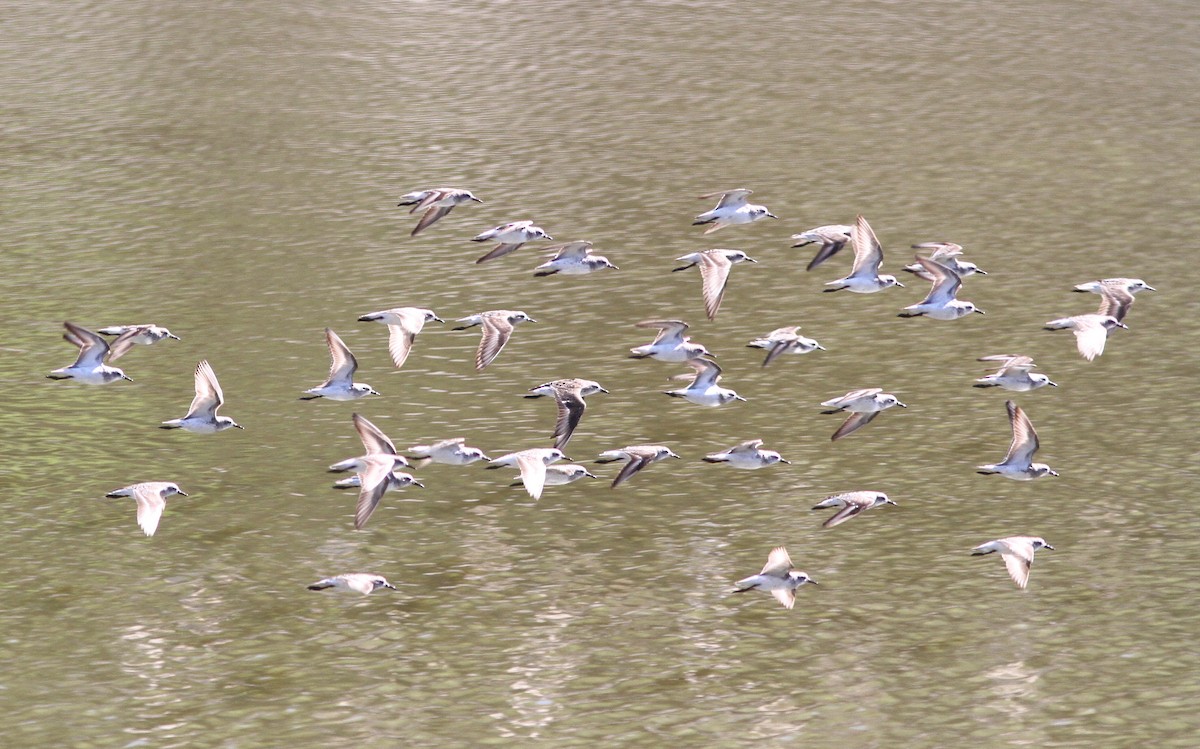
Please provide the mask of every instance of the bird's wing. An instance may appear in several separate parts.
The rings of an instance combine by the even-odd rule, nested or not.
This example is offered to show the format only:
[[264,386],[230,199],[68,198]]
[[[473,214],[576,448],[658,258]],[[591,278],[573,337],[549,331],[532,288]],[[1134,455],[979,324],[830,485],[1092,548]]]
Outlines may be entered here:
[[735,446],[726,451],[729,453],[756,453],[763,443],[763,439],[754,439],[746,441]]
[[776,577],[785,577],[794,567],[786,548],[781,546],[773,549],[770,553],[767,561],[759,575]]
[[357,361],[342,339],[330,328],[326,328],[325,331],[331,359],[331,365],[327,381],[323,386],[339,384],[351,385],[357,368]]
[[916,260],[932,277],[933,286],[921,304],[943,305],[954,300],[958,290],[961,286],[961,277],[954,270],[931,259],[916,255]]
[[476,264],[480,264],[510,254],[520,248],[525,243],[524,242],[500,243],[489,252],[476,260]]
[[398,368],[402,367],[410,352],[417,334],[406,325],[388,325],[389,335],[388,350],[394,365]]
[[367,455],[377,454],[394,455],[398,454],[394,444],[382,431],[366,418],[355,412],[352,417],[355,428],[359,435]]
[[554,447],[562,450],[568,442],[580,421],[586,406],[585,402],[578,389],[564,388],[555,388],[555,397],[558,410],[554,435],[555,440]]
[[831,441],[835,441],[852,433],[863,427],[875,418],[880,412],[879,411],[867,413],[852,413],[838,429],[831,438]]
[[1104,286],[1101,290],[1101,303],[1098,314],[1111,316],[1119,322],[1123,321],[1134,301],[1134,296],[1123,288],[1111,286]]
[[80,347],[76,362],[73,366],[91,368],[101,366],[105,357],[109,352],[109,344],[103,337],[85,328],[70,322],[64,322],[65,331],[64,339]]
[[701,199],[709,199],[720,196],[720,199],[716,208],[724,208],[734,206],[745,203],[748,196],[752,194],[753,190],[742,188],[725,191],[709,193],[698,197]]
[[1006,404],[1013,435],[1009,449],[1004,462],[1010,464],[1028,466],[1040,445],[1036,432],[1027,414],[1010,399]]
[[143,485],[134,487],[133,494],[137,507],[137,521],[139,526],[148,537],[154,535],[166,504],[160,493]]
[[1010,544],[1008,550],[1002,551],[1001,555],[1010,576],[1019,588],[1023,589],[1027,587],[1031,566],[1033,560],[1032,547],[1029,547],[1029,554],[1025,554],[1025,549],[1019,545],[1015,546]]
[[549,255],[553,255],[553,260],[568,259],[574,259],[581,260],[587,256],[593,245],[591,241],[581,241],[583,240],[564,243],[543,248]]
[[714,319],[721,305],[727,284],[732,264],[728,257],[721,253],[701,253],[699,267],[702,279],[702,292],[707,316],[709,320]]
[[795,591],[791,588],[775,588],[771,590],[771,595],[787,609],[793,609],[795,601]]
[[200,416],[212,420],[216,411],[223,403],[223,394],[213,370],[207,360],[201,360],[196,366],[194,374],[194,385],[195,395],[185,419]]
[[482,321],[482,335],[476,357],[476,367],[477,371],[484,369],[495,359],[507,343],[513,332],[513,324],[503,317],[485,317]]
[[626,481],[648,464],[648,457],[640,453],[627,453],[629,457],[628,461],[612,482],[611,487],[615,488]]
[[830,231],[820,232],[821,242],[821,246],[806,267],[806,271],[811,271],[822,263],[841,251],[850,240],[850,238],[844,234]]
[[710,360],[702,358],[693,358],[686,362],[696,373],[689,387],[696,388],[706,388],[714,386],[722,373],[722,369],[714,362]]
[[422,216],[412,231],[410,236],[415,236],[442,218],[450,212],[454,206],[450,205],[447,206],[435,206],[428,209]]
[[865,217],[859,215],[853,228],[851,236],[851,241],[854,248],[855,256],[851,276],[875,277],[883,261],[883,255],[881,246],[876,236]]
[[1086,360],[1091,361],[1103,353],[1107,339],[1108,331],[1103,325],[1100,319],[1081,316],[1075,320],[1074,331],[1078,351]]
[[358,530],[365,526],[381,500],[389,485],[390,474],[394,467],[394,462],[390,457],[379,455],[372,456],[368,455],[363,458],[365,465],[363,471],[358,474],[361,487],[355,510],[355,529]]
[[690,327],[688,323],[677,320],[649,320],[636,323],[634,327],[645,328],[656,328],[660,331],[656,337],[654,343],[658,343],[667,339],[682,340],[684,332]]
[[517,457],[517,465],[519,469],[522,481],[529,495],[535,499],[539,499],[545,486],[546,474],[546,464],[539,455],[523,454]]
[[790,349],[795,341],[787,340],[779,340],[774,342],[764,359],[762,366],[765,367],[771,363],[776,358]]
[[822,527],[830,528],[841,524],[864,511],[867,505],[860,500],[852,498],[843,498],[843,503],[840,509],[832,516],[823,523]]

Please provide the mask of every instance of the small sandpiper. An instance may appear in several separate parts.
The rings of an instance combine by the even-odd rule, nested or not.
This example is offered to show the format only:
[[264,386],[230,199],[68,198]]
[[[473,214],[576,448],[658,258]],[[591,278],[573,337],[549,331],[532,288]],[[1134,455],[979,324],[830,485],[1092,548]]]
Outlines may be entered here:
[[397,589],[380,575],[365,573],[347,573],[323,579],[307,586],[309,590],[318,591],[333,588],[342,591],[352,591],[366,595],[382,588],[393,590]]
[[821,406],[831,409],[821,412],[826,415],[847,412],[851,414],[832,436],[830,441],[835,441],[856,431],[870,422],[883,410],[896,406],[907,408],[906,404],[899,402],[895,395],[884,393],[881,388],[869,388],[852,391],[841,397],[822,402]]
[[1047,386],[1058,387],[1046,374],[1031,372],[1036,366],[1030,356],[1003,354],[981,357],[976,361],[991,362],[1002,362],[997,372],[975,380],[973,387],[980,388],[998,387],[1017,392],[1025,392]]
[[925,316],[939,320],[954,320],[972,313],[986,314],[971,302],[957,300],[956,296],[962,284],[961,276],[951,268],[928,258],[916,256],[917,263],[925,269],[933,284],[931,289],[923,300],[916,304],[907,306],[898,316],[906,318],[920,316]]
[[997,474],[1016,480],[1030,480],[1046,476],[1060,475],[1043,463],[1033,463],[1032,458],[1041,445],[1028,415],[1012,401],[1008,399],[1005,403],[1012,432],[1012,440],[1004,460],[1001,464],[990,464],[978,466],[977,472],[984,475]]
[[676,458],[680,457],[664,445],[633,445],[618,449],[603,452],[595,462],[601,464],[620,461],[628,461],[612,482],[611,488],[615,488],[652,463],[668,458]]
[[1133,294],[1116,287],[1103,287],[1100,292],[1103,299],[1097,313],[1085,314],[1048,321],[1044,326],[1047,330],[1070,329],[1075,333],[1078,352],[1088,361],[1092,361],[1103,353],[1109,332],[1118,327],[1129,328],[1122,322],[1134,300]]
[[179,428],[196,433],[216,433],[230,428],[245,429],[231,418],[217,415],[217,411],[224,403],[223,392],[217,380],[215,373],[207,360],[201,360],[196,366],[194,374],[194,387],[195,395],[187,413],[184,417],[161,422],[160,429],[175,429]]
[[651,343],[630,349],[629,358],[641,359],[650,358],[668,362],[683,362],[702,356],[713,356],[703,344],[691,342],[691,338],[683,334],[689,329],[688,323],[678,320],[647,320],[636,323],[634,327],[645,328],[656,328],[660,331]]
[[571,378],[549,382],[530,389],[525,398],[539,398],[545,396],[553,396],[557,406],[557,418],[554,434],[554,447],[562,450],[569,441],[580,421],[586,406],[584,398],[593,394],[610,392],[596,382],[578,378]]
[[480,460],[491,460],[481,449],[465,446],[465,438],[459,437],[439,441],[426,445],[415,445],[410,447],[405,451],[410,459],[416,460],[416,467],[422,467],[429,463],[437,463],[451,465],[467,465]]
[[535,268],[534,277],[544,277],[556,274],[571,275],[582,275],[605,269],[620,270],[605,257],[591,253],[592,243],[588,241],[574,241],[555,246],[544,248],[548,253],[544,256],[551,258]]
[[674,268],[673,272],[683,271],[698,265],[701,273],[703,301],[708,319],[713,320],[719,311],[727,285],[732,265],[744,261],[754,263],[758,262],[739,250],[725,249],[712,249],[699,252],[690,253],[675,259],[687,265]]
[[853,227],[848,225],[824,225],[790,236],[794,240],[800,240],[791,246],[797,248],[816,243],[820,245],[812,260],[808,263],[806,270],[811,271],[825,261],[841,251],[850,240]]
[[307,395],[301,396],[300,400],[310,400],[321,398],[338,401],[354,400],[369,395],[381,395],[369,385],[352,382],[358,366],[356,358],[338,335],[329,328],[325,328],[325,335],[331,359],[331,365],[327,379],[321,385],[304,391]]
[[786,353],[799,355],[818,350],[826,350],[821,344],[814,339],[799,335],[800,326],[789,326],[773,330],[765,337],[756,339],[748,343],[746,347],[767,349],[768,352],[761,366],[765,367],[779,356]]
[[857,491],[828,496],[812,508],[814,510],[838,508],[837,512],[823,523],[822,527],[829,528],[839,525],[869,509],[881,506],[885,504],[896,505],[885,493],[872,491]]
[[1039,549],[1055,550],[1042,537],[1013,536],[989,541],[972,549],[972,556],[981,556],[996,552],[1000,553],[1010,576],[1020,589],[1026,589],[1035,551]]
[[692,378],[686,388],[667,391],[662,391],[667,395],[684,399],[696,404],[711,407],[717,407],[733,401],[747,401],[731,389],[719,386],[722,369],[713,361],[702,358],[695,358],[686,362],[694,371],[694,375],[680,375],[671,379]]
[[764,218],[778,218],[764,206],[748,203],[747,199],[754,191],[744,188],[735,189],[706,194],[698,197],[705,200],[720,197],[719,203],[712,209],[694,217],[693,225],[712,225],[703,233],[708,234],[730,225],[751,223]]
[[865,218],[859,215],[853,228],[851,238],[855,256],[851,272],[848,276],[825,284],[828,288],[824,289],[825,293],[844,289],[856,293],[874,293],[893,286],[904,287],[893,275],[880,275],[878,271],[883,262],[883,251],[878,239]]
[[468,190],[453,188],[434,188],[411,192],[401,197],[398,206],[414,205],[409,214],[426,210],[409,236],[415,236],[445,216],[456,206],[471,202],[484,203]]
[[46,377],[57,380],[72,379],[87,384],[105,384],[119,380],[133,381],[121,369],[103,364],[110,351],[109,343],[98,334],[68,321],[64,323],[65,330],[63,339],[79,348],[76,361],[70,366],[53,370]]
[[553,240],[541,227],[534,226],[533,221],[527,220],[506,223],[484,232],[474,237],[471,241],[477,242],[496,241],[500,243],[490,251],[476,260],[477,265],[506,255],[514,252],[527,242],[540,239]]
[[742,443],[722,451],[704,456],[703,461],[711,463],[722,463],[734,468],[746,470],[754,470],[779,463],[790,464],[790,461],[786,460],[776,451],[760,449],[764,441],[760,439],[753,439]]
[[476,354],[475,366],[477,371],[481,371],[494,361],[511,337],[516,325],[523,322],[537,322],[522,311],[504,310],[492,310],[456,320],[465,324],[452,328],[456,331],[466,330],[477,325],[482,326],[482,338]]
[[154,324],[135,324],[110,326],[98,329],[99,334],[117,337],[111,344],[108,358],[110,362],[115,361],[126,353],[135,345],[139,344],[148,346],[166,339],[182,340],[168,329]]
[[186,497],[190,495],[182,491],[174,482],[142,482],[106,493],[107,498],[131,497],[135,500],[137,508],[137,523],[146,536],[153,536],[159,524],[161,516],[165,508],[167,497],[175,495]]
[[445,322],[430,309],[412,307],[401,307],[369,313],[361,316],[357,320],[379,322],[387,325],[389,332],[389,353],[395,366],[399,368],[403,366],[411,350],[416,337],[421,331],[426,322]]
[[546,484],[547,466],[559,460],[569,460],[558,448],[532,448],[503,455],[490,461],[486,468],[491,469],[498,469],[502,467],[517,467],[522,481],[529,495],[536,500],[539,499]]
[[818,584],[806,573],[795,569],[786,548],[781,546],[775,548],[770,552],[767,562],[759,574],[737,581],[733,592],[740,593],[755,589],[769,592],[781,604],[789,610],[793,608],[795,601],[795,590],[805,583]]

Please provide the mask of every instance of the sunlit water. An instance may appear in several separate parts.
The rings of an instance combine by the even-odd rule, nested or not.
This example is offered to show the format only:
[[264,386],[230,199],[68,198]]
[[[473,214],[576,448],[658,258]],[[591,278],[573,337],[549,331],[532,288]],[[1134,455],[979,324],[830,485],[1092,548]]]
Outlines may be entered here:
[[[1196,746],[1200,694],[1196,407],[1198,172],[1199,13],[1193,3],[797,3],[794,8],[702,3],[165,3],[122,0],[15,6],[1,25],[4,337],[0,355],[5,439],[0,693],[6,746],[476,746],[480,745],[615,746]],[[614,492],[602,481],[549,488],[539,503],[507,485],[511,472],[433,466],[420,471],[427,488],[388,495],[365,532],[352,530],[353,495],[332,491],[325,465],[361,451],[349,415],[360,409],[403,446],[459,434],[494,454],[547,443],[554,406],[518,397],[535,384],[569,375],[596,379],[613,393],[594,396],[567,454],[579,461],[624,444],[663,442],[685,458],[654,465]],[[870,296],[818,293],[849,266],[844,256],[809,274],[789,234],[868,215],[896,272],[916,241],[953,240],[990,273],[962,290],[988,314],[950,323],[894,316],[926,291],[922,282]],[[1062,387],[1019,395],[1060,478],[1023,484],[974,474],[973,466],[1001,459],[1009,440],[1002,393],[969,388],[982,354],[1028,352]],[[651,337],[636,320],[688,319],[747,402],[709,410],[660,395],[681,367],[623,357]],[[492,308],[522,309],[534,317],[483,374],[471,369],[479,334],[430,325],[401,372],[389,366],[384,328],[356,316],[399,305],[429,306],[449,320]],[[89,326],[157,321],[184,338],[131,352],[120,363],[136,381],[97,388],[42,379],[74,355],[59,338],[64,318]],[[534,280],[535,247],[481,267],[470,235],[521,217],[535,219],[559,240],[590,238],[622,271]],[[1142,277],[1161,291],[1143,294],[1102,358],[1084,363],[1067,332],[1041,332],[1042,321],[1093,309],[1099,297],[1067,293],[1073,283],[1116,274]],[[195,362],[210,360],[243,431],[204,437],[154,428],[187,409]],[[381,398],[355,404],[295,400],[326,375],[325,326],[346,339]],[[698,273],[670,274],[676,256],[707,247],[739,247],[760,262],[736,267],[719,317],[704,321]],[[766,595],[728,593],[781,543],[816,580],[787,612]],[[743,184],[782,218],[702,237],[689,218],[711,206],[693,196]],[[908,402],[837,444],[818,402],[873,385]],[[487,202],[458,209],[415,240],[399,194],[434,184],[470,187]],[[1039,554],[1028,591],[1017,591],[997,558],[971,559],[971,546],[1013,533],[1043,535],[1058,551]],[[141,536],[129,500],[101,500],[105,491],[141,480],[174,480],[193,496],[172,501],[154,538]],[[827,531],[809,507],[828,493],[871,487],[899,502]],[[700,462],[703,454],[758,436],[793,464],[740,473]],[[747,340],[792,323],[830,349],[761,366]],[[379,571],[400,588],[366,597],[308,593],[305,583],[342,571]]]

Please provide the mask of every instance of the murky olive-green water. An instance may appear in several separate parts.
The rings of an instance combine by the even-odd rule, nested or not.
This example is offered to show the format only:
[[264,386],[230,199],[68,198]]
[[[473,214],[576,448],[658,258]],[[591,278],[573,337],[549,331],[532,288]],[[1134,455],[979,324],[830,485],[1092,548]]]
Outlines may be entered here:
[[[0,704],[4,747],[552,746],[557,747],[901,747],[982,746],[1195,747],[1200,730],[1198,461],[1195,238],[1200,230],[1200,10],[1191,2],[684,3],[150,2],[32,2],[8,8],[1,30],[0,372],[4,502],[0,525]],[[360,452],[349,415],[360,409],[402,446],[461,434],[493,455],[548,443],[554,406],[518,397],[534,384],[574,375],[603,383],[567,451],[578,462],[629,443],[664,442],[685,458],[652,466],[614,492],[604,480],[549,488],[538,503],[507,484],[512,472],[430,465],[418,473],[428,488],[389,494],[365,531],[352,530],[353,495],[332,491],[325,465]],[[988,312],[952,323],[895,317],[926,290],[922,282],[870,296],[818,293],[849,266],[844,256],[806,274],[810,251],[790,249],[790,233],[869,217],[895,273],[916,241],[955,240],[991,275],[967,279],[962,295]],[[1019,395],[1060,478],[1021,483],[976,475],[973,466],[1001,459],[1009,440],[1002,393],[970,388],[981,354],[1028,352],[1061,387]],[[634,321],[687,318],[747,402],[711,410],[659,395],[679,366],[623,358],[650,337]],[[431,324],[400,372],[389,365],[384,327],[355,320],[373,309],[426,306],[448,319],[502,307],[534,316],[483,374],[471,368],[478,335]],[[133,351],[119,362],[136,382],[90,387],[43,378],[75,355],[59,336],[65,318],[89,327],[156,321],[184,338]],[[622,270],[582,277],[532,278],[535,247],[480,267],[470,236],[503,221],[533,218],[559,240],[589,239]],[[1085,279],[1130,275],[1151,283],[1100,360],[1083,362],[1069,333],[1042,332],[1044,320],[1093,310],[1100,298],[1068,291]],[[196,360],[210,360],[243,431],[199,436],[154,428],[187,409]],[[324,326],[346,339],[381,398],[352,404],[295,400],[327,373]],[[675,256],[710,247],[739,247],[760,262],[736,267],[719,317],[705,322],[696,272],[671,274]],[[729,595],[780,543],[822,585],[802,588],[791,612],[763,594]],[[873,385],[908,402],[837,444],[818,402]],[[745,185],[780,218],[702,236],[690,217],[712,206],[694,195]],[[487,203],[460,208],[415,240],[399,194],[439,184],[471,188]],[[193,496],[172,501],[154,538],[141,535],[130,500],[102,500],[105,491],[142,480],[174,480]],[[971,546],[1017,533],[1043,536],[1058,550],[1039,553],[1028,591],[1015,589],[998,558],[972,559]],[[897,503],[827,531],[809,507],[828,493],[855,489],[885,490]],[[793,323],[829,349],[763,367],[747,340]],[[701,463],[703,454],[758,436],[793,463],[745,473]],[[344,571],[378,571],[400,588],[367,597],[305,591],[306,583]]]

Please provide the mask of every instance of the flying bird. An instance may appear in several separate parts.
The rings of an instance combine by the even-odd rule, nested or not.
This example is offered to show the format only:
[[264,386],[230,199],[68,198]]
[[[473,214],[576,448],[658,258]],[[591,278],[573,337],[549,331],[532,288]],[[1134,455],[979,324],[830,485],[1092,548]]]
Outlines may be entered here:
[[1085,314],[1048,321],[1044,326],[1046,330],[1070,329],[1074,332],[1078,351],[1087,361],[1092,361],[1103,353],[1109,332],[1115,328],[1129,328],[1122,322],[1134,300],[1134,295],[1119,288],[1105,287],[1100,291],[1102,299],[1097,313]]
[[457,332],[478,325],[482,326],[482,338],[477,350],[475,366],[477,371],[482,371],[495,359],[510,339],[516,325],[523,322],[537,322],[521,311],[503,310],[492,310],[456,320],[464,325],[453,328]]
[[409,355],[416,337],[421,331],[425,323],[433,321],[441,323],[445,322],[429,309],[410,307],[402,307],[365,314],[359,317],[358,321],[371,321],[387,324],[389,332],[389,353],[395,366],[401,368]]
[[684,266],[674,268],[673,272],[683,271],[698,265],[701,273],[702,291],[706,313],[709,320],[713,320],[719,311],[727,285],[732,265],[744,261],[758,263],[740,250],[722,249],[712,249],[699,252],[695,252],[676,258],[677,261],[686,262]]
[[753,439],[716,453],[706,455],[703,460],[709,463],[722,463],[734,468],[746,470],[754,470],[779,463],[790,464],[790,461],[786,460],[776,451],[760,449],[764,441],[760,439]]
[[627,461],[612,483],[610,488],[615,488],[652,463],[668,458],[677,458],[681,457],[663,445],[634,445],[618,449],[603,452],[595,462],[599,464],[621,461]]
[[706,347],[698,343],[692,343],[690,337],[683,334],[689,329],[688,323],[678,320],[647,320],[636,323],[635,327],[660,329],[656,338],[649,344],[630,349],[629,357],[634,359],[651,358],[668,362],[683,362],[702,356],[713,356]]
[[553,240],[541,227],[534,226],[532,221],[526,220],[506,223],[484,232],[474,237],[471,241],[478,242],[495,241],[500,242],[493,249],[475,261],[477,265],[506,255],[514,252],[527,242],[540,239]]
[[556,274],[571,275],[582,275],[605,269],[620,270],[608,258],[591,253],[592,243],[588,241],[574,241],[555,246],[544,248],[548,253],[544,256],[551,258],[535,268],[534,277],[544,277]]
[[736,581],[734,593],[740,593],[755,589],[769,592],[781,604],[789,610],[793,608],[795,601],[795,590],[805,583],[817,584],[806,572],[796,570],[785,547],[775,547],[770,553],[767,562],[759,574]]
[[829,496],[824,499],[812,508],[814,510],[838,508],[837,512],[822,523],[822,527],[829,528],[839,525],[869,509],[881,506],[885,504],[896,505],[885,493],[871,491],[857,491]]
[[958,301],[956,296],[962,284],[961,276],[954,269],[924,257],[916,256],[917,263],[925,269],[933,284],[931,289],[921,302],[906,307],[898,316],[906,318],[920,316],[925,316],[939,320],[953,320],[972,313],[984,314],[983,310],[978,309],[972,302]]
[[331,364],[328,377],[321,385],[304,391],[307,395],[301,396],[300,400],[311,400],[324,397],[330,400],[341,401],[353,400],[369,395],[380,395],[370,385],[352,382],[358,366],[356,358],[338,335],[329,328],[325,328],[325,335],[331,359]]
[[116,336],[115,340],[111,343],[108,358],[110,362],[115,361],[126,353],[135,345],[139,344],[148,346],[165,339],[181,340],[167,328],[151,324],[136,324],[134,325],[121,325],[104,327],[97,330],[101,335]]
[[[935,262],[947,266],[964,278],[972,274],[989,275],[979,267],[974,263],[960,260],[963,250],[961,246],[955,243],[945,242],[928,242],[911,245],[912,249],[925,250],[934,250],[928,258]],[[931,282],[935,279],[920,263],[913,263],[901,269],[907,272],[912,273],[923,280]]]
[[401,197],[401,201],[398,206],[414,205],[409,214],[426,210],[409,236],[415,236],[448,214],[454,207],[470,202],[484,203],[469,191],[455,188],[435,188],[411,192]]
[[662,392],[667,395],[685,399],[695,404],[711,407],[720,406],[735,400],[742,401],[747,400],[731,389],[719,386],[722,369],[713,361],[702,358],[694,358],[686,362],[694,371],[693,375],[680,375],[673,379],[690,377],[692,381],[684,388]]
[[806,270],[811,271],[825,261],[841,251],[850,240],[853,227],[846,225],[824,225],[790,236],[794,240],[800,240],[791,247],[797,248],[816,243],[820,245],[812,260],[808,263]]
[[976,380],[973,387],[980,388],[998,387],[1018,392],[1030,391],[1048,385],[1057,388],[1057,383],[1051,381],[1047,375],[1030,371],[1036,367],[1031,357],[1020,355],[1000,354],[981,357],[976,361],[993,362],[1001,362],[999,369],[994,373]]
[[78,347],[79,351],[76,360],[72,365],[51,371],[46,377],[57,380],[72,379],[87,384],[105,384],[119,380],[133,381],[121,369],[103,364],[110,351],[109,343],[98,334],[69,321],[64,323],[64,340]]
[[546,484],[547,466],[559,460],[569,460],[558,448],[532,448],[503,455],[489,462],[488,469],[498,469],[506,466],[518,468],[522,482],[530,496],[536,500],[540,498]]
[[826,350],[821,344],[814,339],[799,335],[800,326],[790,326],[776,329],[771,332],[765,337],[756,339],[747,344],[747,347],[767,349],[768,352],[761,367],[765,367],[783,353],[804,354],[816,350]]
[[1026,589],[1035,551],[1039,549],[1055,550],[1043,538],[1026,536],[1013,536],[989,541],[972,549],[972,556],[981,556],[996,552],[1000,553],[1010,576],[1020,589]]
[[851,273],[846,277],[824,284],[829,287],[823,291],[830,292],[845,289],[855,293],[874,293],[893,286],[904,287],[893,275],[880,275],[878,271],[883,262],[883,251],[878,239],[865,218],[859,214],[851,234],[851,241],[855,255]]
[[217,380],[215,373],[207,360],[201,360],[196,366],[194,374],[194,385],[195,395],[187,413],[184,417],[161,422],[160,429],[175,429],[179,428],[196,433],[213,433],[232,428],[245,429],[231,418],[217,415],[217,411],[224,403],[223,392]]
[[850,415],[831,437],[831,441],[835,441],[856,431],[872,421],[882,411],[893,406],[908,407],[891,394],[883,393],[882,388],[866,388],[852,391],[841,397],[822,402],[821,405],[831,410],[821,412],[826,415],[849,411]]
[[135,500],[137,508],[137,523],[146,536],[153,536],[159,524],[161,516],[165,508],[167,497],[175,495],[186,497],[190,495],[182,491],[174,482],[143,482],[108,492],[105,496],[109,498],[131,497]]
[[765,218],[778,218],[764,206],[748,203],[747,199],[754,191],[744,188],[711,193],[699,196],[699,199],[721,198],[715,208],[695,216],[693,225],[712,224],[704,233],[709,234],[729,225],[750,223]]
[[367,595],[381,588],[395,590],[396,588],[383,577],[375,574],[361,573],[347,573],[323,579],[307,586],[308,590],[320,591],[332,588],[342,591],[352,591]]
[[977,472],[984,475],[997,474],[1016,480],[1030,480],[1046,476],[1056,476],[1060,475],[1045,464],[1032,462],[1032,458],[1040,446],[1037,434],[1027,414],[1010,399],[1005,403],[1012,432],[1012,440],[1004,460],[999,464],[978,465]]
[[557,418],[554,434],[554,447],[562,450],[569,441],[580,421],[586,406],[584,399],[590,395],[609,392],[596,382],[578,378],[572,378],[548,382],[530,389],[525,398],[538,398],[551,395],[555,400],[557,407]]

